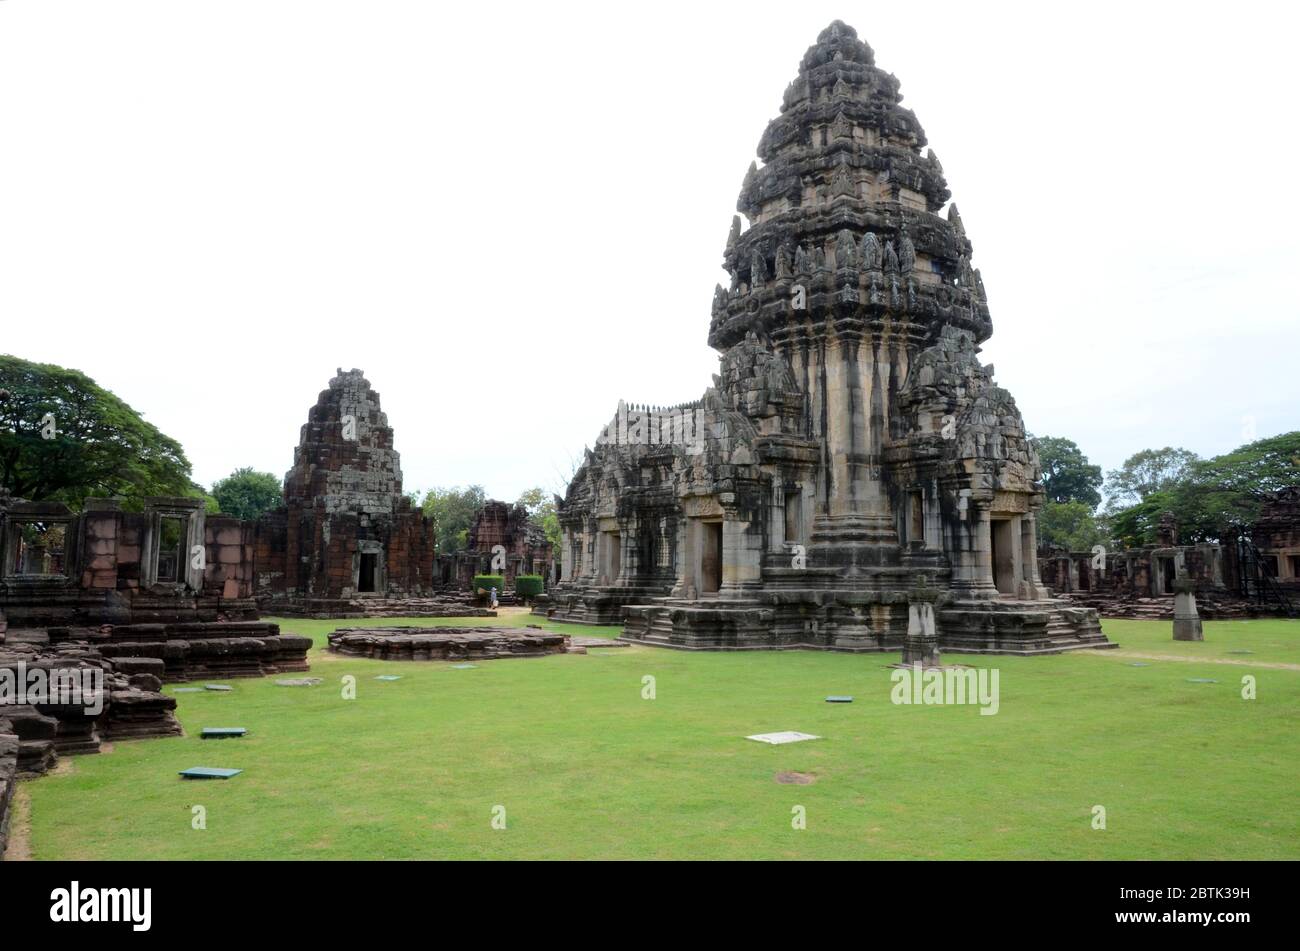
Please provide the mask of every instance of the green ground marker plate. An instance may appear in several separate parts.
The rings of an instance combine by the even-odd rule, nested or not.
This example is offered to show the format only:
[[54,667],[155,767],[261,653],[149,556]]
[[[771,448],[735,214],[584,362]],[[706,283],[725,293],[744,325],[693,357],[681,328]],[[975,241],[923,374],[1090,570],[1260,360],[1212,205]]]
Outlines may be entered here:
[[227,685],[211,684],[205,684],[203,687],[204,690],[221,692],[228,692],[233,690],[233,687]]
[[387,682],[396,681],[402,679],[400,675],[380,675],[373,678],[379,681],[383,681]]
[[1208,684],[1216,684],[1220,682],[1215,679],[1201,678],[1187,678],[1187,683]]
[[180,771],[179,775],[187,779],[227,779],[242,773],[241,769],[212,768],[207,767],[194,767]]
[[852,703],[855,699],[851,696],[829,696],[825,698],[825,702],[830,703]]
[[465,669],[476,669],[478,665],[465,663],[461,663],[459,664],[453,664],[450,669],[462,670]]
[[284,679],[275,681],[277,686],[286,687],[309,687],[321,684],[323,680],[319,678],[297,678],[295,679]]
[[1152,665],[1145,663],[1140,662],[1137,662],[1127,665],[1131,667],[1142,668],[1149,667]]
[[203,688],[195,687],[177,687],[173,689],[172,693],[199,693],[203,692]]
[[226,738],[241,737],[245,736],[248,732],[246,728],[203,728],[201,732],[201,738],[205,739],[214,738]]

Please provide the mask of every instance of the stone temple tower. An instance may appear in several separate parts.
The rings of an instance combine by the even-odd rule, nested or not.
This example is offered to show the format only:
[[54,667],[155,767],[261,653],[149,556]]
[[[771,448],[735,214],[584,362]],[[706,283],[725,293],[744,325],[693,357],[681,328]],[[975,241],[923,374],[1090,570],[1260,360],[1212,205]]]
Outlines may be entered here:
[[264,515],[258,522],[256,588],[260,607],[284,613],[347,614],[348,602],[359,598],[406,598],[427,595],[433,586],[433,529],[428,519],[403,494],[399,454],[394,450],[393,433],[376,393],[361,371],[340,369],[310,410],[284,484],[284,507]]
[[1053,600],[1037,575],[1035,519],[1043,500],[1040,465],[1013,400],[978,360],[979,345],[993,332],[984,285],[941,167],[915,115],[901,104],[898,80],[875,65],[873,50],[838,20],[821,33],[786,92],[780,115],[769,123],[742,186],[723,261],[730,283],[715,290],[708,341],[720,354],[720,372],[699,402],[670,408],[620,405],[569,487],[560,515],[564,532],[562,580],[542,610],[567,620],[625,624],[626,639],[699,648],[810,646],[849,650],[897,650],[917,616],[936,617],[939,646],[967,651],[1035,653],[1106,644],[1095,613]]

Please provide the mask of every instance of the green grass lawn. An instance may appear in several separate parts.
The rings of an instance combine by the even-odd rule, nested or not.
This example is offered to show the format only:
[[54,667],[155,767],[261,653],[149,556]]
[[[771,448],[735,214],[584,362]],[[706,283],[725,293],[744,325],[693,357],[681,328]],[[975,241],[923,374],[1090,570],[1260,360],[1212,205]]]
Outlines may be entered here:
[[[1000,670],[1000,712],[981,717],[977,707],[892,705],[887,656],[806,652],[717,654],[630,647],[539,659],[490,661],[465,671],[443,663],[382,662],[333,657],[319,647],[328,631],[352,622],[285,620],[283,628],[315,637],[311,672],[326,682],[311,688],[277,687],[273,678],[232,680],[233,692],[179,695],[185,737],[120,743],[107,755],[72,758],[59,773],[23,785],[31,800],[31,854],[37,859],[506,858],[1009,858],[1161,859],[1300,858],[1299,737],[1300,657],[1300,621],[1207,622],[1205,644],[1174,644],[1169,622],[1107,621],[1104,628],[1124,649],[1039,658],[947,658]],[[780,747],[747,741],[746,734],[798,729],[824,738]],[[243,768],[229,781],[182,782],[176,771],[197,765]],[[204,726],[247,726],[243,740],[200,741]],[[783,770],[813,774],[812,786],[780,785],[774,777]],[[342,676],[356,676],[357,700],[341,699]],[[1257,678],[1258,699],[1241,699],[1243,675]],[[193,805],[206,807],[207,829],[191,829]],[[616,630],[546,625],[587,635],[614,635]],[[1105,831],[1091,828],[1096,804],[1108,811]],[[642,699],[642,677],[655,677],[656,699]],[[792,829],[793,807],[804,806],[807,829]],[[386,622],[424,624],[491,623],[450,619]],[[495,806],[505,807],[506,829],[491,827]],[[854,695],[851,706],[824,703],[830,694]]]

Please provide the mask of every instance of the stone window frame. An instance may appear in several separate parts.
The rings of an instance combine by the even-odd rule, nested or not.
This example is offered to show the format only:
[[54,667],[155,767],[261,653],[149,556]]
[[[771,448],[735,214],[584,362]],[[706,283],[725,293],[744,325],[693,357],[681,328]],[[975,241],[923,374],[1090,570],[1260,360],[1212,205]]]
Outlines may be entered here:
[[[79,563],[78,538],[78,516],[62,503],[20,503],[0,512],[0,578],[0,582],[41,583],[64,586],[74,581],[77,576],[73,569]],[[16,559],[18,540],[16,526],[32,522],[64,525],[64,571],[59,574],[32,574],[10,570]]]
[[[192,552],[195,546],[204,546],[206,555],[204,501],[196,499],[150,499],[145,502],[143,539],[141,545],[140,580],[141,590],[160,589],[181,592],[186,590],[197,592],[202,591],[204,571],[193,566]],[[163,518],[178,518],[186,522],[184,558],[184,581],[159,581],[157,575],[159,553],[157,549]]]

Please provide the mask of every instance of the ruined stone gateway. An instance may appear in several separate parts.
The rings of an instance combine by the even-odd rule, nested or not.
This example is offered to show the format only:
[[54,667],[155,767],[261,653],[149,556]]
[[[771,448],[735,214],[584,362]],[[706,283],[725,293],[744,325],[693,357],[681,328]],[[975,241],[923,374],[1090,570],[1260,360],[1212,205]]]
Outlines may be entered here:
[[734,218],[723,258],[731,287],[716,289],[708,340],[721,355],[720,372],[697,403],[662,410],[622,405],[576,473],[561,507],[563,576],[538,610],[564,622],[624,623],[624,639],[683,648],[770,648],[804,646],[857,651],[900,650],[912,618],[935,624],[941,648],[978,653],[1041,653],[1107,645],[1095,611],[1054,600],[1037,575],[1035,518],[1043,499],[1040,465],[1013,400],[976,356],[992,329],[985,293],[960,216],[950,200],[941,167],[912,112],[901,106],[898,81],[875,66],[873,52],[850,27],[836,21],[808,51],[758,149],[763,166],[751,165],[737,203],[750,228]]

